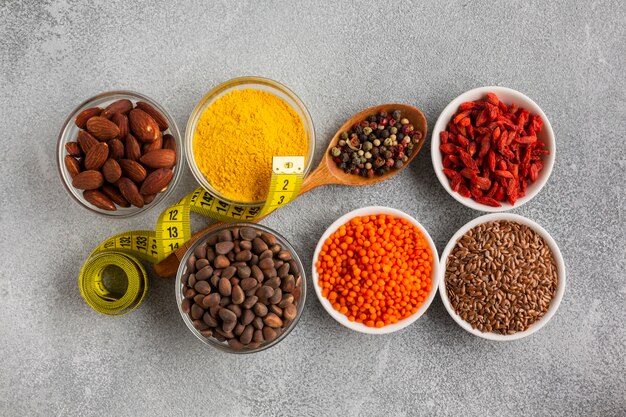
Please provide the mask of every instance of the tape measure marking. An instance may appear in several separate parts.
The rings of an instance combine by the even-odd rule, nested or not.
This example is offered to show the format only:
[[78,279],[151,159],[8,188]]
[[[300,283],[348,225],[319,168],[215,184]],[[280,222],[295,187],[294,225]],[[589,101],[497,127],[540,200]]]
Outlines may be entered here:
[[[148,274],[139,259],[143,259],[153,263],[157,263],[182,246],[192,235],[190,225],[190,212],[193,211],[207,217],[226,222],[241,221],[253,221],[285,205],[297,197],[302,183],[304,168],[304,157],[273,157],[272,172],[268,196],[263,206],[240,206],[232,205],[213,196],[200,187],[163,211],[158,218],[155,231],[141,230],[125,232],[108,238],[94,249],[81,269],[78,279],[79,289],[84,299],[95,311],[109,315],[123,315],[138,307],[145,297],[148,286]],[[127,287],[123,295],[106,286],[105,279],[106,269],[112,266],[119,268],[126,275]]]

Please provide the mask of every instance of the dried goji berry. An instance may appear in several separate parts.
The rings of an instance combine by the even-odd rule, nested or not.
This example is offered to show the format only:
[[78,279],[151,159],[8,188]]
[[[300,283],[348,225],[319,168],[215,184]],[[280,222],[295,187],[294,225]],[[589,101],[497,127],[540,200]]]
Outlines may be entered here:
[[514,176],[511,172],[504,170],[495,170],[494,173],[496,175],[504,178],[513,179],[514,177]]
[[459,186],[458,193],[464,197],[471,197],[471,194],[469,190],[464,184],[460,184]]
[[462,181],[462,177],[459,173],[455,173],[453,179],[452,177],[451,187],[454,192],[458,191]]
[[498,201],[493,198],[482,196],[483,197],[478,196],[480,197],[475,197],[475,200],[480,203],[483,204],[494,207],[501,207],[501,205]]
[[491,186],[491,182],[492,181],[487,178],[474,175],[471,179],[472,184],[474,184],[483,190],[489,190]]
[[440,151],[445,154],[455,154],[459,151],[457,151],[457,147],[453,144],[448,143],[440,145]]
[[449,132],[445,131],[441,131],[443,132],[440,132],[440,142],[443,144],[447,144],[449,139]]
[[476,163],[472,158],[467,152],[460,149],[458,149],[459,156],[463,164],[467,167],[473,170],[477,171],[478,167]]

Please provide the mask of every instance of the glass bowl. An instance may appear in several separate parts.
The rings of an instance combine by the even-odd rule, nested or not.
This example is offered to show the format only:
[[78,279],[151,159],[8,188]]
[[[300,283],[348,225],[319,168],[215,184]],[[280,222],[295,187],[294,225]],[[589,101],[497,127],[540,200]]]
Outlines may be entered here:
[[[167,110],[152,99],[142,94],[130,91],[109,91],[97,95],[86,100],[77,106],[67,117],[59,134],[57,148],[57,162],[59,174],[66,189],[70,196],[83,207],[97,214],[110,217],[126,218],[146,211],[156,206],[170,194],[178,182],[183,172],[184,154],[180,133],[174,119]],[[168,121],[170,127],[163,133],[170,133],[175,139],[177,148],[176,163],[173,169],[174,175],[166,190],[158,194],[152,202],[141,208],[133,206],[126,208],[118,206],[116,211],[109,211],[98,208],[86,201],[83,195],[83,190],[72,187],[72,179],[64,163],[64,158],[67,153],[65,149],[65,144],[76,140],[79,130],[74,121],[77,115],[87,108],[96,107],[104,108],[113,102],[122,99],[127,99],[133,102],[142,101],[149,103],[164,115]]]
[[[241,354],[254,353],[267,349],[275,345],[285,338],[293,329],[297,324],[303,311],[306,299],[306,274],[300,258],[291,244],[282,236],[275,231],[269,228],[258,224],[246,223],[234,223],[223,225],[208,231],[198,238],[186,252],[180,262],[175,281],[175,292],[176,302],[182,319],[192,333],[201,341],[207,345],[229,353]],[[213,337],[206,337],[201,334],[199,330],[194,327],[190,315],[182,311],[183,290],[182,277],[186,272],[188,259],[193,255],[196,248],[206,243],[210,238],[214,237],[224,230],[237,228],[248,227],[273,235],[281,246],[290,252],[300,271],[300,291],[299,295],[294,294],[295,303],[297,310],[296,316],[290,324],[282,330],[281,334],[275,339],[251,349],[236,349],[232,347],[225,342],[221,342]]]
[[214,196],[230,204],[244,207],[261,206],[265,201],[249,202],[234,201],[224,196],[212,186],[201,171],[196,163],[193,151],[193,140],[199,118],[206,109],[218,99],[231,91],[251,88],[268,92],[277,96],[289,104],[300,117],[304,126],[308,143],[308,150],[305,159],[304,177],[309,172],[314,154],[316,141],[313,123],[309,112],[297,95],[285,86],[275,81],[260,77],[242,77],[229,80],[219,85],[204,96],[193,111],[188,121],[185,134],[185,151],[187,155],[187,161],[191,171],[200,185]]

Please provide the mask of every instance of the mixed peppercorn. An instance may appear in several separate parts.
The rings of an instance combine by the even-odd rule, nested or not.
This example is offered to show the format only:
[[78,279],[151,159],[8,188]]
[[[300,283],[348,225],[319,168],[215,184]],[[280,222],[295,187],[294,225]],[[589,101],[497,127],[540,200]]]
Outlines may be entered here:
[[345,173],[371,177],[375,175],[382,175],[394,168],[399,170],[407,162],[413,151],[414,146],[422,139],[422,133],[411,124],[408,119],[404,118],[399,110],[395,110],[390,114],[383,112],[370,116],[366,119],[356,124],[347,132],[342,133],[336,146],[330,150],[332,156],[338,167],[342,169]]

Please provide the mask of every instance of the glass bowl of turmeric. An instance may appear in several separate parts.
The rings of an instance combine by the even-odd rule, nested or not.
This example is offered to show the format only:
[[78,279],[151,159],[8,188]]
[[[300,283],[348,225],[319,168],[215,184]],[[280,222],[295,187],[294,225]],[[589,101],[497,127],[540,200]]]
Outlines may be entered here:
[[300,99],[289,89],[276,81],[259,77],[241,77],[224,82],[205,95],[192,112],[186,127],[185,148],[190,169],[200,185],[215,197],[230,204],[244,207],[262,206],[268,194],[272,170],[272,160],[274,156],[305,156],[304,176],[309,172],[315,148],[315,132],[310,114]]

